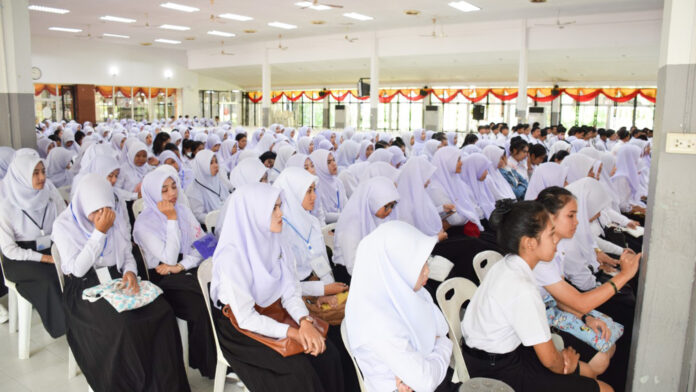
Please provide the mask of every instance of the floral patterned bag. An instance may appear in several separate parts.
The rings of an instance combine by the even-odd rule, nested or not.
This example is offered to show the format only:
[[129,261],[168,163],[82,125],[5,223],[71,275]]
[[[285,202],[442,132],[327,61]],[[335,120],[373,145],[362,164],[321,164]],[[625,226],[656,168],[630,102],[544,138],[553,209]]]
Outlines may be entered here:
[[544,299],[547,317],[549,325],[572,335],[586,343],[598,351],[603,352],[608,351],[623,334],[624,326],[612,320],[609,316],[594,310],[590,311],[588,315],[604,321],[612,333],[608,341],[603,339],[574,315],[559,309],[555,300],[548,294]]
[[91,287],[83,290],[82,299],[87,301],[94,302],[102,298],[108,301],[114,308],[119,313],[130,310],[141,308],[153,302],[157,297],[163,293],[162,289],[149,281],[141,281],[138,277],[138,282],[140,289],[139,293],[135,295],[128,295],[123,289],[122,279],[114,279],[106,283]]

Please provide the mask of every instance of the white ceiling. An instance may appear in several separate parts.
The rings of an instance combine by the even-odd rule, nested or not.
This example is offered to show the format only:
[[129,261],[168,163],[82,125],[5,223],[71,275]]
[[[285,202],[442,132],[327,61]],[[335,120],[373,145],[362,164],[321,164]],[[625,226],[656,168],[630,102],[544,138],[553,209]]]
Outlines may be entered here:
[[[529,18],[560,17],[562,21],[574,16],[662,9],[663,0],[550,0],[542,4],[533,4],[526,0],[468,0],[482,9],[477,12],[463,13],[448,6],[448,0],[326,0],[330,3],[344,5],[343,9],[320,11],[301,9],[293,4],[299,0],[260,0],[250,1],[208,0],[171,0],[171,2],[198,7],[200,12],[188,13],[163,8],[158,5],[168,0],[30,0],[28,3],[69,9],[71,13],[60,15],[30,11],[31,34],[65,38],[84,39],[75,37],[89,34],[93,39],[111,43],[136,45],[147,42],[160,47],[183,49],[196,49],[219,46],[222,38],[205,34],[210,30],[219,30],[237,34],[235,38],[224,38],[225,46],[273,40],[280,34],[288,38],[370,31],[417,26],[423,26],[425,34],[431,32],[432,17],[438,18],[438,24],[449,24]],[[218,15],[223,13],[234,13],[254,17],[253,21],[241,22],[226,20],[222,23],[210,19],[210,15]],[[100,21],[99,17],[105,15],[132,18],[138,21],[132,24]],[[362,22],[341,16],[347,12],[357,12],[374,17],[372,21]],[[298,30],[284,30],[266,26],[272,20],[298,25]],[[170,24],[188,26],[192,30],[183,32],[159,29],[160,24]],[[78,34],[49,31],[50,26],[77,28],[85,30]],[[158,38],[181,40],[182,45],[171,45],[152,42]],[[131,39],[101,38],[103,33],[129,35]],[[407,8],[421,11],[420,16],[408,16],[403,13]],[[324,25],[315,25],[310,22],[319,20],[324,21]],[[253,34],[244,33],[245,28],[258,31]],[[151,27],[143,27],[147,21]]]

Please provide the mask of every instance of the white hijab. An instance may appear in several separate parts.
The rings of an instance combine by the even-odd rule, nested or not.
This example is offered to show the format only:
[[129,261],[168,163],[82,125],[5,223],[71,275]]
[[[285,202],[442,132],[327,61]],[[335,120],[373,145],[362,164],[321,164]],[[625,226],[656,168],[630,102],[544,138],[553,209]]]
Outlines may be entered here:
[[444,336],[448,330],[444,317],[427,290],[422,288],[415,292],[414,288],[426,261],[437,241],[437,237],[427,236],[405,222],[393,221],[381,225],[363,239],[358,246],[355,268],[351,282],[351,291],[346,305],[345,320],[351,349],[355,350],[367,344],[403,339],[409,342],[422,355],[431,354],[435,344],[436,336]]
[[399,203],[396,209],[398,219],[408,223],[414,226],[427,235],[431,235],[436,236],[442,229],[442,223],[437,208],[426,191],[425,186],[437,169],[422,156],[411,157],[407,162],[400,170],[397,182],[397,187],[400,197]]
[[461,161],[463,161],[461,177],[471,190],[474,198],[478,205],[483,211],[486,218],[490,217],[491,212],[495,209],[496,200],[494,195],[486,181],[480,181],[479,178],[483,175],[484,171],[490,171],[490,162],[488,158],[481,153],[472,153]]
[[247,184],[260,182],[263,176],[267,171],[266,167],[257,159],[247,159],[242,161],[234,168],[230,174],[230,182],[235,189]]
[[62,147],[56,147],[50,151],[46,160],[46,175],[56,187],[60,187],[72,184],[72,174],[67,167],[75,154],[75,152]]
[[316,150],[309,156],[314,164],[319,181],[317,185],[317,193],[322,205],[327,212],[339,212],[343,210],[347,202],[345,189],[342,183],[336,176],[329,173],[328,162],[328,156],[334,153],[326,150]]
[[616,163],[617,170],[611,181],[615,181],[619,178],[626,178],[630,186],[632,193],[632,198],[635,200],[640,200],[641,196],[644,196],[639,174],[639,165],[641,150],[637,145],[627,143],[620,146],[617,152]]
[[360,184],[345,207],[336,224],[335,233],[334,263],[344,265],[351,274],[355,260],[355,252],[359,242],[379,225],[394,218],[393,210],[384,220],[375,215],[378,210],[386,204],[401,199],[392,179],[384,177],[375,177]]
[[276,202],[281,194],[281,190],[270,185],[261,183],[244,185],[230,196],[232,200],[225,218],[229,223],[223,227],[218,244],[213,256],[213,276],[210,289],[211,296],[214,300],[219,298],[218,293],[222,285],[229,285],[239,291],[249,293],[257,305],[264,307],[271,305],[286,291],[297,282],[292,267],[294,261],[290,252],[283,249],[281,233],[270,232],[271,215]]
[[172,176],[173,171],[165,167],[158,167],[144,177],[142,184],[142,195],[144,202],[144,208],[141,214],[137,217],[133,229],[134,240],[141,246],[145,245],[137,240],[141,238],[140,233],[152,233],[165,243],[167,238],[167,217],[159,210],[157,205],[162,199],[162,187],[167,178],[172,178],[178,186],[178,197],[175,206],[177,217],[176,221],[181,234],[180,243],[180,252],[185,256],[190,254],[194,251],[193,242],[205,235],[199,223],[189,208],[181,201],[182,193],[177,176]]
[[339,147],[336,152],[336,158],[339,168],[346,168],[354,163],[358,157],[360,150],[360,144],[352,140],[345,140]]
[[570,183],[574,182],[582,178],[587,177],[590,170],[595,166],[596,160],[586,155],[577,153],[567,156],[561,163],[562,166],[568,169],[567,180]]
[[33,171],[39,163],[45,163],[37,154],[25,153],[23,149],[18,150],[9,166],[7,173],[3,180],[2,184],[5,201],[16,208],[23,210],[30,214],[34,219],[43,212],[55,188],[50,181],[46,181],[44,187],[40,190],[34,189],[32,183]]
[[495,145],[489,145],[484,148],[482,153],[487,157],[490,162],[489,172],[485,181],[491,185],[491,190],[496,200],[505,199],[517,199],[509,183],[505,179],[498,169],[498,165],[502,157],[505,153],[505,149]]
[[210,150],[202,150],[196,154],[194,161],[194,182],[190,184],[188,189],[197,188],[205,211],[212,211],[218,209],[227,198],[229,194],[229,190],[223,185],[218,175],[212,176],[210,167],[211,162],[215,154]]
[[456,172],[457,161],[460,159],[460,153],[457,148],[448,146],[439,149],[433,157],[432,162],[437,168],[432,178],[431,187],[441,189],[448,197],[451,202],[455,205],[457,213],[478,226],[480,230],[483,230],[478,214],[474,207],[475,203],[470,190],[466,184]]
[[529,182],[525,196],[525,200],[535,200],[542,191],[547,188],[553,186],[564,187],[568,171],[568,168],[554,162],[547,162],[539,165],[535,170]]

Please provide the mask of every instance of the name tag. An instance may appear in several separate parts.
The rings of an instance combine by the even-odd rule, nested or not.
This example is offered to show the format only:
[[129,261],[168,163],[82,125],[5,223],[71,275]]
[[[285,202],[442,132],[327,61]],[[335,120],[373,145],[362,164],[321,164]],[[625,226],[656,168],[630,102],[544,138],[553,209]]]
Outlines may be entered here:
[[96,271],[98,279],[100,284],[108,283],[112,280],[108,267],[99,267],[101,268],[96,268]]
[[41,236],[36,239],[36,250],[40,252],[47,249],[50,249],[51,245],[52,245],[50,236]]

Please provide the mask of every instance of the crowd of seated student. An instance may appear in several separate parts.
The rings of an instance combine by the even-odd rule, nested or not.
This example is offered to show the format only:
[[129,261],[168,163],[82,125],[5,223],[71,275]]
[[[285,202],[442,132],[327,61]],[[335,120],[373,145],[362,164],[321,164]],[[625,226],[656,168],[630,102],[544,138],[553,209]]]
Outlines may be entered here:
[[[111,120],[102,124],[42,123],[37,126],[37,149],[0,149],[0,193],[6,202],[0,209],[0,245],[4,274],[37,310],[48,333],[55,338],[64,335],[93,390],[189,390],[176,318],[186,321],[189,335],[188,363],[205,377],[214,378],[216,365],[215,330],[226,360],[250,390],[356,391],[358,382],[346,346],[351,348],[369,390],[449,390],[455,388],[448,370],[452,350],[444,317],[431,298],[440,281],[429,280],[428,256],[441,255],[454,262],[448,277],[464,277],[480,285],[462,318],[463,351],[470,375],[499,379],[518,391],[566,390],[623,390],[630,347],[641,240],[609,237],[608,226],[635,228],[644,218],[650,167],[650,132],[554,126],[489,124],[468,135],[420,130],[393,135],[389,133],[295,129],[277,124],[251,132],[200,118],[150,122]],[[121,279],[126,294],[137,294],[147,279],[163,292],[143,307],[118,313],[106,300],[84,301],[81,292],[105,282],[103,277]],[[196,271],[204,259],[197,245],[210,239],[203,225],[210,212],[219,212],[210,288],[212,326]],[[548,309],[562,313],[609,343],[595,348],[570,331],[560,332],[568,348],[558,352],[551,342]],[[480,282],[472,269],[473,255],[488,248],[507,254]],[[323,308],[344,312],[348,342],[343,341],[337,324],[325,328],[317,321]],[[293,341],[302,348],[296,355],[281,356],[259,336]],[[66,285],[62,293],[50,251],[53,242],[62,258]],[[265,312],[273,307],[285,311],[285,321],[272,318]],[[71,189],[65,202],[53,181]],[[143,212],[136,217],[131,206],[142,198]],[[326,248],[325,235],[333,236],[333,249]],[[619,329],[624,336],[611,338],[610,331]]]

